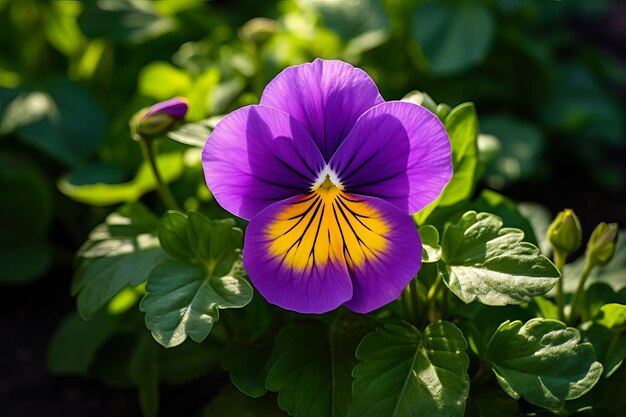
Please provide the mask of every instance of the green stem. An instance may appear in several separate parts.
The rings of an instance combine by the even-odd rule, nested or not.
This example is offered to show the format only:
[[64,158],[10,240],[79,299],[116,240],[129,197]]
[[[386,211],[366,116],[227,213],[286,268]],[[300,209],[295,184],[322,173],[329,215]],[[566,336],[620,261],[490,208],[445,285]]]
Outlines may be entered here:
[[179,207],[170,190],[162,180],[157,166],[154,147],[152,140],[147,140],[140,137],[140,143],[144,159],[149,163],[152,172],[157,186],[157,190],[161,199],[166,207],[166,208],[174,210],[179,210]]
[[554,259],[555,265],[562,275],[557,284],[557,297],[556,297],[558,313],[558,317],[563,323],[565,320],[565,314],[564,310],[565,306],[565,297],[563,289],[564,274],[565,258],[560,251],[556,250],[554,252]]
[[593,267],[587,259],[584,266],[583,271],[579,280],[578,285],[576,290],[572,301],[570,314],[568,324],[572,326],[575,325],[579,315],[582,304],[584,300],[585,284],[588,277],[593,268]]

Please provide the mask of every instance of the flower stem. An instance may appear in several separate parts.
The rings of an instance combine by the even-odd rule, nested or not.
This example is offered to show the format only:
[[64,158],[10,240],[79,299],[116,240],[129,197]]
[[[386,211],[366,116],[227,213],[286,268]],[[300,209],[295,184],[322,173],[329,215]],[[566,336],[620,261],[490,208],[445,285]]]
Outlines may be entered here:
[[563,289],[564,274],[565,258],[560,251],[556,250],[554,252],[554,259],[555,265],[560,272],[562,277],[558,280],[557,287],[557,294],[556,299],[557,303],[558,317],[562,322],[565,322],[565,315],[564,311],[565,305],[565,297]]
[[148,162],[154,177],[159,195],[166,208],[178,211],[179,207],[170,190],[164,182],[163,182],[159,172],[156,160],[153,141],[140,137],[139,141],[144,159]]
[[580,277],[576,291],[575,291],[571,306],[570,314],[568,322],[569,325],[574,325],[579,316],[581,307],[584,300],[585,284],[588,277],[593,268],[592,264],[586,259],[584,266],[583,271]]

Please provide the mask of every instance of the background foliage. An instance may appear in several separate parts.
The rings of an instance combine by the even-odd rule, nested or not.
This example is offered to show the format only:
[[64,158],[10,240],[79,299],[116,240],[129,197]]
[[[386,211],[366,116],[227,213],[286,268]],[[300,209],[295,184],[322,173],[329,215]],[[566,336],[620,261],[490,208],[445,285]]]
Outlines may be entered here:
[[[469,145],[454,147],[455,182],[438,203],[415,218],[438,226],[467,209],[498,214],[506,226],[519,228],[547,254],[544,230],[557,209],[574,207],[588,229],[602,219],[626,224],[622,198],[626,190],[626,93],[626,64],[621,53],[626,42],[626,9],[619,1],[473,0],[366,0],[211,1],[0,1],[0,221],[0,296],[6,312],[2,320],[9,352],[3,356],[0,395],[10,415],[27,415],[37,402],[49,404],[50,416],[72,407],[76,415],[156,413],[161,389],[161,414],[250,415],[252,407],[266,407],[265,415],[285,415],[275,405],[294,413],[298,385],[269,369],[267,358],[274,343],[285,352],[297,352],[302,358],[281,357],[278,368],[325,355],[326,346],[354,347],[374,326],[365,319],[342,316],[282,329],[279,335],[272,334],[279,316],[257,296],[245,310],[217,310],[247,304],[246,283],[238,269],[208,271],[198,265],[214,256],[207,247],[192,253],[173,253],[166,242],[193,221],[203,228],[236,235],[243,225],[207,221],[226,217],[203,184],[198,147],[220,116],[245,104],[257,103],[265,84],[284,68],[320,57],[343,59],[368,71],[387,100],[405,98],[428,107],[442,117],[453,141]],[[158,221],[165,210],[154,191],[156,186],[137,144],[130,139],[128,121],[141,108],[176,95],[189,98],[188,124],[158,143],[158,162],[177,199],[190,214]],[[196,287],[187,296],[191,301],[198,292],[215,307],[205,313],[215,321],[221,314],[229,320],[216,321],[209,338],[201,326],[206,317],[190,317],[174,335],[156,334],[150,323],[180,300],[155,300],[168,282],[168,263],[149,272],[163,250],[187,266],[185,278]],[[408,355],[427,350],[427,332],[448,332],[455,344],[464,345],[447,323],[434,322],[424,329],[392,327],[368,335],[356,354],[362,362],[354,376],[365,384],[367,369],[376,359],[376,346],[396,337],[406,341]],[[613,261],[590,276],[588,319],[598,315],[604,302],[624,303],[624,243],[623,238]],[[471,307],[464,309],[465,318],[494,320],[492,333],[519,332],[520,337],[556,324],[549,322],[520,323],[535,316],[527,309]],[[519,404],[491,385],[471,395],[465,412],[487,416],[491,407],[515,411],[544,400],[508,384],[505,392],[528,401]],[[625,354],[622,329],[599,316],[587,331],[597,335],[596,351],[610,372]],[[242,299],[225,299],[209,285],[217,278],[243,287]],[[175,349],[161,350],[146,330],[137,303],[149,291],[141,306],[153,335],[164,345],[182,344]],[[597,389],[593,401],[608,408],[618,407],[608,389]],[[494,357],[492,363],[499,380],[516,365]],[[432,358],[420,353],[416,360],[436,362],[446,349],[435,346]],[[43,348],[51,341],[46,364],[59,378],[43,373]],[[449,389],[467,393],[468,381],[460,379]],[[130,391],[110,390],[107,386],[139,389],[139,406]],[[446,279],[462,279],[451,261]],[[623,369],[611,378],[623,388],[626,374]],[[581,261],[568,266],[571,276],[582,269]],[[355,334],[338,334],[338,326],[350,327]],[[77,316],[69,293],[77,294]],[[527,203],[516,205],[513,200],[538,202],[548,207]],[[332,392],[341,405],[346,393]],[[484,341],[486,352],[499,340]],[[356,406],[368,409],[367,396]],[[307,344],[311,335],[324,342]],[[145,277],[155,275],[146,290]],[[575,283],[564,283],[570,294]],[[103,250],[113,259],[100,259]],[[89,383],[72,375],[88,376]],[[617,332],[618,348],[611,344]],[[441,240],[445,257],[446,235]]]

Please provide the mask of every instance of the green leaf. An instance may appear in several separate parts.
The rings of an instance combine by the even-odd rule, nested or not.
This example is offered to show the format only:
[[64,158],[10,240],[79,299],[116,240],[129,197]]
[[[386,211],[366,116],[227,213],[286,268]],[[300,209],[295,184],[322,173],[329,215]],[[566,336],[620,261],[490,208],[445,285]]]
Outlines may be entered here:
[[[453,176],[439,197],[429,205],[413,216],[417,224],[423,224],[431,213],[438,207],[448,207],[461,202],[470,198],[474,190],[476,179],[476,174],[478,159],[477,137],[478,133],[478,120],[474,105],[470,103],[464,103],[451,110],[443,122],[449,136],[451,144],[453,168]],[[431,98],[423,95],[415,97],[409,95],[405,97],[405,101],[423,100],[422,105],[434,106]]]
[[231,270],[216,275],[217,271],[175,260],[166,259],[155,265],[150,274],[147,287],[148,293],[140,305],[140,310],[146,313],[146,326],[150,329],[155,340],[165,347],[172,347],[181,344],[188,336],[196,342],[202,342],[208,335],[219,316],[219,309],[244,307],[252,299],[253,291],[251,286],[240,274],[240,267],[231,261]]
[[577,329],[567,327],[559,321],[536,318],[530,320],[524,324],[520,321],[504,322],[494,334],[488,348],[489,359],[498,381],[504,390],[515,399],[522,397],[527,401],[544,408],[562,408],[566,401],[580,397],[589,391],[601,377],[603,367],[596,359],[592,345],[588,343],[580,343],[580,335]]
[[141,337],[131,357],[129,373],[132,381],[137,385],[139,392],[139,403],[144,417],[156,417],[158,413],[159,403],[159,379],[158,356],[157,345],[147,336]]
[[[129,182],[112,184],[101,182],[90,184],[73,184],[68,176],[61,178],[57,185],[61,192],[76,201],[94,206],[108,206],[121,203],[137,201],[143,195],[157,189],[157,184],[148,162],[143,162],[134,178]],[[169,153],[157,156],[157,163],[162,181],[168,185],[183,174],[183,158],[181,154],[175,153]]]
[[278,358],[271,368],[265,384],[269,390],[279,392],[278,402],[281,409],[296,417],[315,417],[320,416],[345,417],[352,399],[351,383],[352,385],[351,370],[355,363],[354,353],[361,337],[372,329],[372,322],[364,316],[349,315],[341,317],[342,310],[331,324],[313,321],[307,321],[286,327],[279,333],[274,354]]
[[431,71],[438,75],[448,75],[465,70],[482,61],[486,56],[491,44],[495,30],[495,21],[489,9],[480,3],[474,2],[454,2],[445,0],[434,2],[422,2],[415,11],[412,17],[413,38],[419,45],[429,61]]
[[105,223],[98,226],[91,232],[89,239],[77,252],[77,265],[72,287],[72,294],[78,294],[77,301],[78,312],[84,319],[88,319],[122,289],[128,285],[135,286],[146,280],[150,271],[159,257],[163,255],[156,235],[157,219],[142,203],[133,203],[124,206],[106,218]]
[[464,214],[458,223],[450,225],[445,229],[442,240],[442,259],[447,263],[443,271],[444,283],[465,303],[477,300],[484,304],[495,305],[517,304],[530,301],[537,296],[547,293],[558,281],[560,274],[550,260],[540,254],[539,250],[534,245],[522,241],[524,234],[520,229],[504,228],[501,219],[493,214],[470,212]]
[[600,311],[593,320],[595,322],[615,332],[622,332],[626,331],[626,305],[611,303],[612,304],[607,304],[601,307]]
[[190,244],[188,237],[188,219],[187,215],[179,211],[171,210],[164,214],[159,222],[158,229],[158,235],[162,248],[172,257],[182,260],[192,260],[195,256]]
[[441,247],[439,244],[439,234],[437,230],[434,226],[430,225],[425,225],[419,228],[419,234],[421,238],[423,250],[422,253],[422,262],[427,263],[431,263],[436,262],[440,259],[441,255]]
[[47,362],[49,370],[57,374],[74,374],[85,375],[94,361],[96,354],[103,344],[115,334],[120,327],[119,316],[112,316],[104,312],[99,312],[88,323],[80,318],[77,314],[73,313],[64,319],[56,330],[47,352]]
[[259,347],[255,346],[241,346],[232,342],[224,351],[221,363],[223,369],[229,371],[231,381],[240,391],[253,398],[257,398],[265,394],[267,391],[265,384],[267,376],[269,371],[268,367],[269,349],[263,346]]
[[169,210],[164,216],[159,227],[159,234],[163,247],[173,256],[186,261],[166,260],[156,266],[150,274],[147,287],[148,295],[141,301],[140,310],[146,313],[146,324],[158,342],[167,347],[175,346],[183,342],[187,336],[198,343],[204,340],[219,317],[219,309],[243,307],[251,301],[253,291],[247,280],[243,277],[244,272],[240,262],[240,246],[242,238],[242,231],[234,226],[234,220],[230,219],[213,221],[198,212],[192,211],[187,214]]
[[[533,244],[537,243],[536,235],[529,221],[520,212],[516,203],[512,200],[494,191],[488,189],[480,192],[479,196],[471,203],[471,209],[478,212],[488,212],[496,215],[502,219],[504,224],[510,227],[521,229],[524,233],[526,240]],[[548,227],[552,220],[550,217]]]
[[585,339],[592,343],[599,361],[603,364],[606,377],[610,377],[619,368],[626,357],[626,305],[611,303],[602,306],[594,318],[592,324],[587,328],[583,332]]
[[350,410],[349,417],[377,417],[422,416],[437,417],[464,416],[465,402],[469,392],[469,379],[466,372],[470,361],[466,355],[467,343],[460,330],[449,322],[439,321],[430,324],[423,333],[407,323],[400,325],[388,325],[365,337],[358,347],[356,356],[362,362],[354,368],[353,375],[356,379],[353,386],[354,404]]
[[475,184],[475,177],[478,158],[477,138],[478,132],[478,120],[475,108],[472,103],[465,103],[453,108],[445,120],[444,125],[449,135],[452,149],[452,159],[454,172],[451,180],[443,191],[441,199],[439,203],[440,206],[449,206],[469,198],[473,192]]

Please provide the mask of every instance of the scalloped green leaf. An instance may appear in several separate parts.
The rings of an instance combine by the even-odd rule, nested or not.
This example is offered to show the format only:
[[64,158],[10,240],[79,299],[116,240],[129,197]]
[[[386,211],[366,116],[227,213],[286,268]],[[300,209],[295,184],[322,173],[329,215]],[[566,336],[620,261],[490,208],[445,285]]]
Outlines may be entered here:
[[513,228],[503,228],[502,219],[492,214],[469,211],[459,221],[446,227],[442,240],[442,258],[446,265],[443,269],[444,282],[465,304],[475,300],[488,305],[497,305],[518,304],[531,301],[536,297],[546,293],[559,281],[560,273],[550,260],[541,254],[538,248],[528,242],[522,242],[524,235],[523,231]]
[[420,416],[439,417],[459,417],[464,415],[465,404],[469,391],[469,379],[467,375],[469,359],[465,352],[468,346],[462,332],[450,322],[439,321],[430,324],[422,333],[407,322],[400,325],[386,325],[384,329],[379,329],[365,337],[358,347],[356,354],[361,363],[354,368],[353,375],[356,379],[353,385],[354,403],[349,412],[349,417],[416,417]]
[[488,357],[499,384],[512,398],[519,399],[523,397],[526,401],[545,408],[562,408],[566,400],[579,398],[590,390],[599,380],[604,369],[596,359],[592,345],[588,343],[581,343],[580,332],[576,329],[568,327],[563,323],[555,320],[536,318],[530,320],[524,324],[520,321],[506,321],[495,332],[488,346]]
[[96,227],[89,236],[89,240],[81,246],[77,254],[77,266],[72,285],[72,293],[77,296],[77,309],[82,318],[88,320],[115,295],[128,285],[135,286],[146,280],[156,261],[163,253],[156,235],[157,219],[142,203],[132,203],[122,207],[107,217],[104,223]]
[[240,308],[251,302],[253,291],[246,278],[240,261],[240,246],[242,238],[242,231],[235,227],[232,219],[213,221],[198,212],[191,211],[187,216],[170,211],[164,218],[176,218],[176,239],[165,244],[171,251],[178,244],[185,245],[184,257],[193,254],[194,258],[187,262],[165,258],[152,269],[146,289],[148,293],[140,304],[140,310],[146,313],[145,322],[156,341],[166,347],[177,346],[188,337],[197,342],[201,342],[207,337],[219,315],[219,309]]
[[146,313],[145,323],[156,341],[165,347],[173,347],[179,345],[189,337],[196,342],[202,342],[209,334],[214,324],[219,318],[219,309],[240,308],[248,304],[252,298],[253,290],[249,283],[240,273],[241,266],[234,264],[230,272],[223,275],[216,275],[199,266],[175,260],[165,259],[156,265],[151,272],[146,289],[148,293],[140,305],[140,310]]

